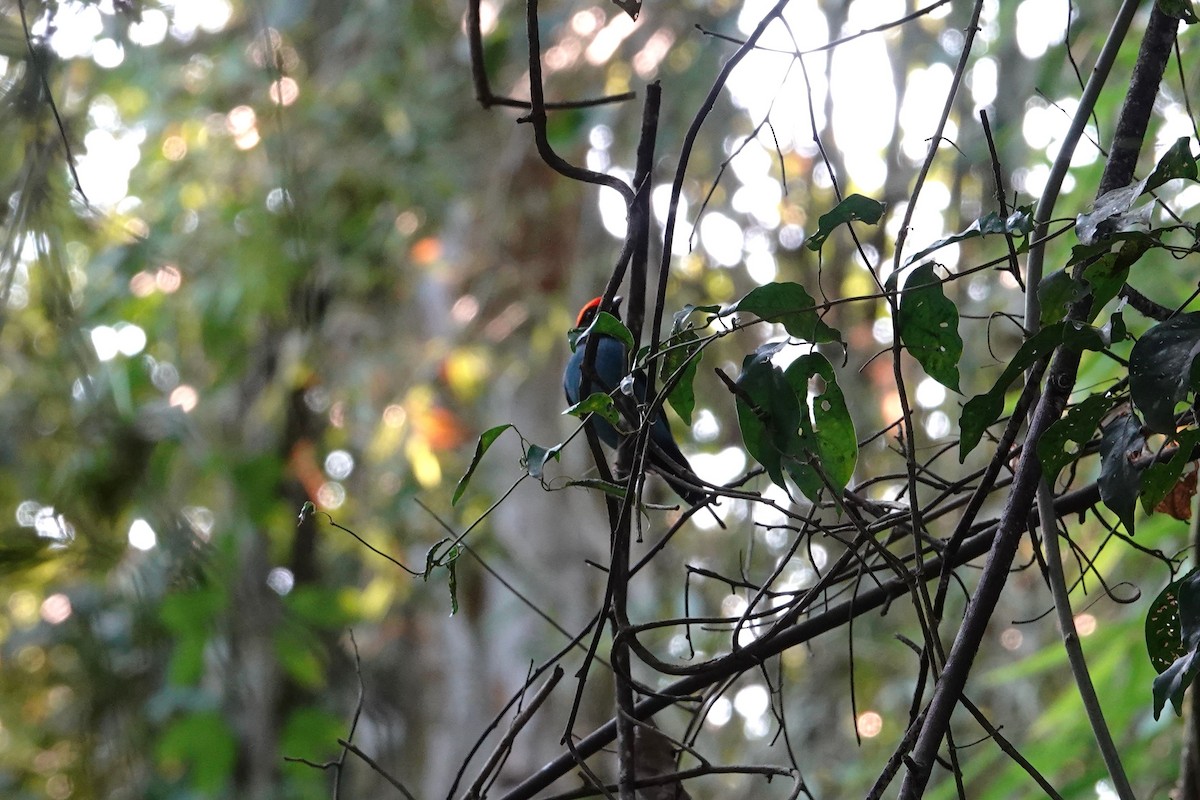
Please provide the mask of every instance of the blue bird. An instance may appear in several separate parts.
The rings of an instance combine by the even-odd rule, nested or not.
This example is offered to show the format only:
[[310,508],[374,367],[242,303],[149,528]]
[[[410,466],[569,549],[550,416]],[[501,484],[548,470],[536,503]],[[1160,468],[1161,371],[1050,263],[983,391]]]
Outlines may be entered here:
[[[694,487],[702,485],[676,443],[664,414],[658,409],[650,422],[651,428],[647,459],[648,467],[658,473],[687,504],[694,506],[705,502],[708,494]],[[595,386],[590,386],[584,396],[600,391],[613,394],[628,373],[626,347],[619,339],[600,333],[595,356]],[[567,402],[575,404],[581,401],[582,368],[589,337],[585,334],[578,338],[575,349],[564,371],[563,384]],[[602,443],[616,449],[620,441],[618,433],[609,422],[593,415],[589,421]],[[600,310],[603,298],[597,297],[585,305],[578,315],[576,327],[584,329],[591,325]],[[639,403],[646,403],[647,378],[643,370],[633,372],[634,395]],[[606,311],[618,317],[621,298],[617,297]]]

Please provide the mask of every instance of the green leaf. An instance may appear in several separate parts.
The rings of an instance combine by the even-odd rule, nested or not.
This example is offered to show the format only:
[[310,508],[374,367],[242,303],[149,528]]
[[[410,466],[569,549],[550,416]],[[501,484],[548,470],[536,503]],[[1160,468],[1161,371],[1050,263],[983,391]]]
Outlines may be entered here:
[[1110,317],[1109,322],[1104,325],[1101,330],[1105,337],[1112,345],[1124,341],[1129,335],[1121,311],[1116,311]]
[[1137,209],[1132,208],[1144,191],[1148,178],[1111,190],[1097,198],[1091,211],[1077,216],[1075,232],[1080,244],[1087,246],[1100,244],[1113,233],[1135,231],[1145,232],[1149,225],[1149,212],[1152,208],[1152,203],[1148,203]]
[[[1173,584],[1178,616],[1178,630],[1180,634],[1181,654],[1153,680],[1154,718],[1158,718],[1167,699],[1170,699],[1177,715],[1181,715],[1184,693],[1193,681],[1200,666],[1200,575],[1194,570],[1186,576]],[[1168,632],[1158,631],[1165,642],[1170,643],[1169,624],[1165,625],[1160,620],[1157,624]],[[1159,650],[1159,656],[1166,653],[1165,647]]]
[[1200,573],[1200,568],[1194,568],[1178,579],[1167,585],[1154,600],[1147,613],[1145,628],[1147,651],[1155,671],[1160,674],[1167,670],[1171,664],[1186,653],[1179,616],[1178,592],[1183,582]]
[[667,399],[671,406],[685,423],[690,426],[695,405],[694,381],[701,358],[702,351],[698,344],[701,339],[691,328],[675,331],[668,341],[662,358],[661,377],[664,384],[678,373],[679,379],[672,389]]
[[421,575],[422,579],[427,582],[432,574],[434,567],[439,566],[442,558],[440,551],[442,546],[452,540],[448,537],[443,537],[436,542],[427,550],[425,558],[425,565]]
[[566,482],[566,486],[579,486],[591,489],[597,489],[605,493],[613,496],[619,499],[623,499],[626,495],[626,490],[624,486],[598,479],[579,479]]
[[462,545],[454,544],[445,556],[444,565],[448,572],[447,585],[450,596],[451,604],[451,609],[450,616],[456,615],[459,609],[459,605],[457,591],[457,561],[463,551]]
[[1126,237],[1116,251],[1105,254],[1085,268],[1082,278],[1092,289],[1093,298],[1089,320],[1093,318],[1112,298],[1116,297],[1128,278],[1130,269],[1154,244],[1153,238],[1139,234]]
[[834,229],[843,224],[858,220],[871,224],[876,224],[882,216],[885,204],[858,194],[852,194],[844,199],[833,209],[820,217],[817,231],[807,239],[806,246],[813,251],[818,251]]
[[1033,229],[1032,206],[1020,206],[1007,217],[1002,219],[995,211],[974,221],[970,226],[955,234],[936,241],[931,245],[906,259],[904,265],[909,265],[947,245],[987,235],[1005,234],[1023,237],[1028,236]]
[[[831,484],[833,492],[840,493],[852,477],[857,457],[857,442],[853,423],[832,366],[824,356],[817,352],[798,357],[783,373],[795,397],[800,400],[800,433],[795,443],[799,448],[786,453],[785,465],[788,473],[806,497],[816,504]],[[825,388],[812,398],[812,419],[809,418],[807,398],[810,380],[815,377],[822,378]]]
[[[1190,137],[1180,137],[1175,142],[1164,154],[1147,180],[1144,191],[1151,191],[1171,180],[1179,178],[1185,178],[1193,181],[1197,180],[1198,174],[1196,159],[1190,151]],[[1180,3],[1181,7],[1191,13],[1190,3]],[[1195,22],[1196,18],[1193,14],[1189,22]]]
[[943,385],[961,393],[958,365],[964,347],[958,332],[958,315],[956,305],[944,295],[941,281],[934,272],[934,263],[930,262],[916,268],[907,279],[897,317],[901,341],[929,375]]
[[203,711],[185,715],[173,721],[157,740],[156,755],[161,764],[184,764],[189,767],[191,780],[196,789],[211,797],[220,796],[231,778],[236,757],[236,741],[226,722],[217,711]]
[[627,352],[634,350],[635,344],[631,332],[618,318],[606,311],[601,311],[596,315],[591,324],[586,328],[575,328],[568,332],[568,339],[572,353],[576,350],[580,338],[592,332],[611,336],[621,341],[625,346]]
[[1178,448],[1169,460],[1155,462],[1145,469],[1141,476],[1140,498],[1144,511],[1148,514],[1153,513],[1158,505],[1179,481],[1186,466],[1191,460],[1191,452],[1200,440],[1200,430],[1190,429],[1180,433],[1178,437]]
[[525,454],[525,466],[528,474],[538,480],[542,480],[546,463],[552,459],[558,461],[561,449],[561,443],[551,448],[544,448],[535,444],[530,444]]
[[1103,350],[1109,343],[1105,335],[1099,328],[1080,322],[1067,320],[1062,323],[1062,343],[1065,348],[1081,352],[1086,350],[1095,351]]
[[1083,282],[1075,280],[1067,269],[1060,269],[1044,277],[1037,288],[1039,303],[1041,308],[1040,321],[1042,327],[1046,327],[1062,320],[1066,315],[1069,306],[1088,292],[1086,286]]
[[1200,21],[1192,8],[1192,0],[1157,0],[1158,7],[1166,14],[1181,20],[1190,25],[1195,24]]
[[[695,312],[701,312],[716,316],[719,316],[722,308],[720,305],[711,304],[707,305],[701,305],[685,304],[682,309],[673,315],[673,332],[677,332],[684,329],[684,325],[689,316]],[[711,315],[709,321],[714,317]]]
[[826,342],[842,342],[841,333],[822,322],[817,313],[815,301],[800,284],[785,282],[767,284],[756,288],[723,313],[723,316],[737,312],[747,312],[755,314],[763,320],[782,324],[789,335],[815,344]]
[[[1091,438],[1103,417],[1115,401],[1104,393],[1090,396],[1069,409],[1064,417],[1053,423],[1046,431],[1038,442],[1037,451],[1047,483],[1053,484],[1062,468],[1078,457],[1082,448]],[[1068,449],[1069,443],[1074,443],[1076,447]]]
[[1133,413],[1121,415],[1103,428],[1100,447],[1101,467],[1098,482],[1101,497],[1107,507],[1116,513],[1130,535],[1134,535],[1134,517],[1140,486],[1140,472],[1132,462],[1141,455],[1145,443],[1141,420]]
[[603,418],[615,427],[620,423],[620,414],[611,395],[601,392],[597,392],[564,410],[563,414],[577,417],[582,419],[593,413]]
[[[775,484],[787,491],[786,476],[790,475],[803,494],[815,503],[830,486],[837,491],[844,488],[853,474],[857,456],[857,444],[853,423],[832,367],[823,354],[811,353],[794,360],[784,372],[769,360],[784,343],[770,343],[762,346],[744,360],[742,373],[736,381],[738,418],[747,452],[761,464]],[[809,383],[819,377],[825,386],[813,399],[811,417],[808,402]]]
[[795,391],[778,368],[769,359],[782,347],[784,343],[769,343],[763,345],[744,359],[742,372],[736,382],[737,392],[736,407],[741,433],[748,452],[767,472],[775,484],[787,490],[783,467],[783,454],[798,452],[797,433],[801,417],[800,402]]
[[483,456],[502,433],[513,426],[509,424],[503,424],[489,429],[482,434],[478,439],[474,454],[468,468],[458,482],[452,496],[452,505],[456,505],[465,492],[472,477]]
[[997,421],[1003,412],[1005,392],[1018,375],[1041,358],[1049,355],[1060,344],[1080,349],[1099,350],[1105,346],[1105,340],[1099,329],[1080,323],[1059,322],[1045,328],[1025,341],[993,386],[988,392],[973,397],[964,405],[960,420],[960,463],[977,446],[986,428]]
[[1200,350],[1200,311],[1174,317],[1153,327],[1136,342],[1130,352],[1129,380],[1132,400],[1144,417],[1146,425],[1153,431],[1164,433],[1175,433],[1175,407],[1195,388],[1190,377],[1193,363]]

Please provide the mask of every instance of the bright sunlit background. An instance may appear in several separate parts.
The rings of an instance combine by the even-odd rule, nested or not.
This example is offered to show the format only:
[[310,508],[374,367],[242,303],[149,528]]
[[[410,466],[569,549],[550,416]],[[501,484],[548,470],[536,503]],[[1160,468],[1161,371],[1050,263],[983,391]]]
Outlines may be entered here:
[[[14,433],[0,448],[10,529],[30,544],[3,601],[0,709],[0,793],[17,797],[327,797],[328,776],[282,757],[334,759],[361,681],[370,696],[356,739],[431,796],[447,793],[466,748],[558,635],[525,624],[525,609],[472,562],[456,573],[462,608],[450,622],[445,573],[409,582],[386,558],[420,568],[430,546],[471,526],[470,546],[572,631],[590,618],[605,582],[593,567],[608,555],[598,499],[565,483],[590,477],[578,435],[539,486],[512,486],[527,445],[554,446],[579,425],[561,417],[560,374],[573,307],[601,290],[628,228],[625,203],[616,191],[576,185],[544,169],[512,107],[479,108],[469,72],[463,8],[438,3],[246,4],[229,0],[28,3],[30,30],[56,57],[49,80],[72,146],[73,170],[62,164],[57,124],[14,126],[6,238],[0,272],[0,416]],[[947,1],[904,25],[887,25],[913,11],[903,0],[792,1],[731,74],[696,142],[679,203],[671,208],[672,180],[684,132],[722,65],[775,2],[648,4],[636,22],[609,3],[573,2],[545,14],[543,70],[553,98],[598,97],[663,81],[665,104],[650,208],[660,235],[675,213],[668,309],[732,302],[757,285],[795,280],[823,299],[867,298],[909,257],[997,208],[979,111],[990,114],[1012,204],[1031,204],[1043,189],[1077,107],[1078,79],[1064,56],[1069,23],[1084,75],[1110,19],[1060,0],[987,1],[938,156],[912,211],[903,254],[892,251],[965,46],[965,10]],[[860,795],[907,727],[914,656],[896,636],[911,608],[854,629],[852,647],[831,637],[784,654],[780,674],[748,673],[707,704],[697,722],[716,751],[770,757],[784,705],[817,796]],[[797,498],[763,479],[750,485],[766,502],[732,499],[693,517],[635,594],[636,613],[650,619],[708,615],[743,619],[734,646],[762,636],[753,614],[780,608],[815,585],[841,546],[796,541]],[[1013,575],[1022,593],[995,628],[977,691],[1002,707],[1047,772],[1087,784],[1075,797],[1117,796],[1065,743],[1082,730],[1036,574]],[[952,283],[968,342],[961,396],[914,368],[905,387],[928,458],[948,452],[965,397],[984,390],[1019,341],[1020,286],[1010,274],[982,271]],[[695,472],[717,485],[739,480],[752,466],[716,368],[731,376],[759,341],[785,337],[782,327],[762,325],[707,349],[690,428],[671,418]],[[827,316],[848,341],[837,368],[862,440],[901,415],[888,349],[895,333],[886,302],[833,304]],[[1156,769],[1172,762],[1175,733],[1145,716],[1145,676],[1124,662],[1133,617],[1103,601],[1076,613],[1079,635],[1104,653],[1096,675],[1129,682],[1118,715]],[[569,161],[631,182],[640,108],[632,103],[552,114],[551,141]],[[520,3],[480,2],[493,93],[528,96]],[[892,428],[863,447],[858,468],[872,499],[891,509],[909,503]],[[818,256],[804,247],[822,214],[851,192],[888,204],[879,226],[857,225],[858,248],[839,233]],[[34,97],[17,7],[7,8],[0,92]],[[655,645],[683,664],[730,648],[728,628],[672,628]],[[1083,210],[1110,132],[1090,123],[1063,188]],[[1152,156],[1194,131],[1184,94],[1172,85],[1158,98]],[[512,422],[459,503],[449,503],[479,431]],[[966,241],[936,251],[939,274],[956,278],[1004,250]],[[512,770],[532,770],[553,753],[561,728],[530,732]],[[992,750],[968,763],[982,799],[1033,795],[984,794],[990,774],[1018,774]],[[729,778],[694,796],[757,797],[762,785]],[[816,347],[794,340],[773,358],[782,367]],[[1184,212],[1200,203],[1195,185],[1166,197]],[[1096,569],[1132,572],[1110,547]],[[663,515],[647,517],[645,542],[656,542]],[[296,523],[304,501],[330,516]],[[357,797],[385,790],[362,775]],[[747,587],[773,575],[765,601]]]

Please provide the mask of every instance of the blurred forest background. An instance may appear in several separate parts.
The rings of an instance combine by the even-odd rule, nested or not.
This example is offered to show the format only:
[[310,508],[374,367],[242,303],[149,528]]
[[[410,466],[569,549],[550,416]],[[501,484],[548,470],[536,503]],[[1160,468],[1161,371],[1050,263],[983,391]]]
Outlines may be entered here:
[[[495,734],[458,778],[470,750],[527,677],[590,621],[604,598],[609,528],[600,494],[565,483],[594,473],[581,435],[534,481],[514,431],[496,441],[457,504],[450,500],[482,430],[512,422],[527,443],[552,448],[579,427],[562,413],[561,373],[577,308],[603,291],[625,236],[625,207],[615,192],[562,178],[541,161],[522,107],[478,102],[463,2],[240,0],[0,2],[0,425],[0,794],[7,798],[328,798],[337,772],[311,765],[344,759],[341,797],[402,796],[338,740],[347,738],[418,797],[461,796],[495,744]],[[986,109],[1011,206],[1038,198],[1114,13],[1109,4],[987,0],[939,154],[915,208],[906,205],[963,51],[972,3],[918,4],[896,0],[797,0],[731,74],[693,145],[679,209],[665,310],[731,302],[771,280],[803,283],[814,297],[857,298],[877,291],[868,264],[887,276],[904,213],[912,210],[906,253],[917,252],[1000,207],[979,111]],[[918,659],[898,633],[918,641],[912,609],[900,601],[724,684],[695,722],[696,747],[721,764],[796,763],[810,798],[864,797],[906,729]],[[550,112],[548,140],[570,162],[631,179],[647,84],[661,81],[663,99],[651,203],[660,236],[683,137],[727,59],[770,9],[762,0],[648,3],[637,20],[605,1],[563,0],[540,9],[547,101],[634,94],[635,99]],[[1170,712],[1154,720],[1142,628],[1149,603],[1170,580],[1189,544],[1188,524],[1162,514],[1140,519],[1135,540],[1113,534],[1114,515],[1088,514],[1066,559],[1088,663],[1138,797],[1164,797],[1178,776],[1184,725]],[[1115,798],[1067,669],[1048,590],[1027,537],[971,678],[971,698],[1065,798]],[[753,591],[727,578],[777,573],[796,592],[841,549],[816,537],[795,552],[793,520],[762,504],[730,499],[692,518],[629,588],[636,618],[738,617]],[[905,362],[916,436],[930,458],[953,444],[963,399],[988,389],[1022,341],[1023,288],[1005,267],[965,271],[1006,253],[1003,236],[955,243],[937,252],[963,326],[962,396]],[[894,431],[870,438],[902,414],[890,357],[888,305],[874,300],[834,305],[824,317],[848,342],[830,354],[862,444],[856,483],[878,500],[896,500],[906,464]],[[671,421],[698,474],[720,485],[750,469],[731,397],[711,367],[736,375],[744,355],[783,330],[766,324],[707,347],[691,427]],[[1140,11],[1068,174],[1058,216],[1070,221],[1092,202],[1149,5]],[[479,3],[485,62],[495,95],[529,99],[525,6],[504,0]],[[564,658],[568,678],[518,739],[491,791],[497,797],[558,755],[581,654]],[[1044,792],[964,715],[958,752],[968,798],[1044,797]],[[1199,78],[1182,28],[1137,174],[1195,128],[1186,92]],[[820,255],[803,246],[841,191],[887,203],[883,221],[831,236]],[[693,798],[789,797],[794,782],[733,772],[687,783]],[[414,579],[348,532],[420,572],[431,547],[482,518],[454,568],[455,615],[445,567]],[[729,647],[727,627],[655,632],[663,657],[700,660]],[[573,730],[581,736],[613,716],[610,678],[594,665]],[[1163,258],[1153,284],[1159,300],[1174,307],[1197,283],[1192,263]],[[644,555],[679,512],[648,509],[634,558]],[[1113,381],[1112,361],[1085,361],[1080,388]],[[1194,215],[1200,188],[1168,187],[1176,212]],[[926,797],[957,797],[954,778],[938,768]],[[745,486],[786,506],[793,501],[761,475]],[[680,737],[690,718],[674,708],[657,722]],[[1053,242],[1047,264],[1065,264],[1071,243]],[[947,617],[961,616],[966,591],[951,591]],[[646,492],[667,505],[673,496],[652,478]],[[827,50],[828,42],[882,26]]]

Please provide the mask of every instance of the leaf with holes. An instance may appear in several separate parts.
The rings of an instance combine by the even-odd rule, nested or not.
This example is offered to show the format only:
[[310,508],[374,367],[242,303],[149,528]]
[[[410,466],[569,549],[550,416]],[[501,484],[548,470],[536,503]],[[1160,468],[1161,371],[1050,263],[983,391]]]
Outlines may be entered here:
[[1103,393],[1090,396],[1069,409],[1063,417],[1052,424],[1037,443],[1037,452],[1047,482],[1053,484],[1062,468],[1080,456],[1083,447],[1091,438],[1103,417],[1112,406],[1113,400]]
[[903,344],[929,375],[943,385],[961,393],[958,363],[963,351],[963,342],[958,332],[958,315],[956,305],[944,295],[941,279],[935,274],[933,261],[916,268],[907,279],[898,312],[897,323]]
[[1200,17],[1197,17],[1191,6],[1190,0],[1158,0],[1158,7],[1166,14],[1177,18],[1190,25],[1200,22]]
[[1198,574],[1200,569],[1193,569],[1164,588],[1153,602],[1148,610],[1145,627],[1145,633],[1148,655],[1156,673],[1161,674],[1177,659],[1185,654],[1180,624],[1178,604],[1178,591],[1183,582]]
[[1048,355],[1060,344],[1076,349],[1098,350],[1106,346],[1105,338],[1097,328],[1079,323],[1060,322],[1045,328],[1026,340],[989,391],[973,397],[964,405],[960,418],[960,463],[977,446],[986,428],[997,421],[1003,413],[1005,392],[1019,374],[1040,359]]
[[1152,328],[1142,336],[1130,351],[1129,383],[1133,402],[1143,414],[1147,426],[1156,432],[1175,433],[1175,408],[1195,387],[1191,373],[1193,363],[1200,352],[1200,311],[1174,317]]
[[[1194,181],[1198,178],[1197,160],[1190,150],[1190,137],[1179,137],[1159,160],[1154,171],[1147,180],[1145,191],[1151,191],[1173,179],[1182,178]],[[1196,21],[1194,15],[1191,21]]]
[[1101,498],[1107,507],[1116,513],[1130,535],[1134,534],[1134,517],[1140,485],[1140,472],[1133,462],[1142,455],[1145,440],[1142,431],[1142,423],[1134,413],[1120,415],[1103,428],[1100,446],[1101,467],[1098,482]]
[[[853,423],[831,364],[822,354],[811,353],[795,360],[783,373],[797,399],[803,398],[800,405],[798,448],[785,454],[784,463],[787,472],[806,497],[816,504],[828,488],[839,495],[852,477],[857,457],[857,442]],[[812,398],[812,416],[810,420],[807,399],[810,383],[818,378],[824,385]]]
[[[1147,645],[1151,660],[1159,674],[1153,681],[1154,718],[1158,718],[1167,700],[1170,699],[1177,715],[1181,714],[1184,693],[1194,680],[1200,665],[1200,573],[1195,570],[1166,588],[1155,602],[1147,619]],[[1174,658],[1167,666],[1162,666],[1173,654]]]
[[1041,311],[1040,322],[1043,327],[1054,324],[1064,318],[1070,305],[1087,293],[1087,286],[1081,281],[1075,280],[1067,269],[1060,269],[1044,277],[1039,284],[1037,291]]

